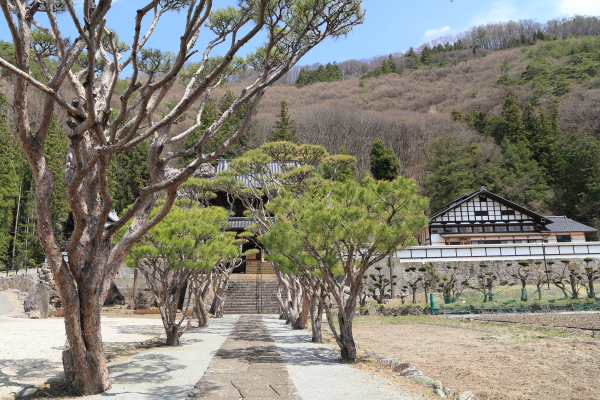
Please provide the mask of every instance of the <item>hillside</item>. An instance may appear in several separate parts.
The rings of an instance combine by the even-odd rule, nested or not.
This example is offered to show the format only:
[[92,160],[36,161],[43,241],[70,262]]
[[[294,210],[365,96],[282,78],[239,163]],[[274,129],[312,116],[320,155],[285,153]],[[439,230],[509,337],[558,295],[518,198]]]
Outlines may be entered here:
[[[262,102],[256,118],[262,130],[268,130],[272,125],[282,100],[287,100],[292,115],[298,124],[300,136],[303,141],[324,145],[332,152],[344,144],[359,160],[359,169],[363,170],[368,163],[366,150],[374,138],[379,137],[394,149],[407,173],[415,178],[417,164],[423,159],[419,155],[419,147],[430,139],[448,133],[469,135],[469,130],[462,124],[454,123],[450,118],[450,113],[454,108],[464,115],[476,110],[492,115],[499,115],[508,90],[515,91],[523,105],[534,98],[531,81],[509,86],[498,84],[498,79],[505,73],[518,80],[540,50],[556,42],[542,43],[533,46],[496,51],[447,67],[423,67],[418,70],[405,69],[401,75],[386,75],[366,80],[359,87],[359,78],[351,77],[342,82],[318,83],[300,88],[290,85],[280,85],[270,88]],[[600,78],[590,77],[572,81],[570,93],[558,98],[549,94],[538,99],[537,104],[544,105],[556,100],[560,102],[559,115],[562,128],[567,132],[585,130],[600,136],[600,118],[595,110],[600,96]],[[554,66],[563,67],[568,65],[568,56],[556,58],[546,57]],[[564,43],[577,45],[583,39],[568,39]]]
[[[231,148],[225,157],[234,157],[265,142],[285,101],[301,142],[321,145],[334,154],[342,145],[357,158],[357,169],[363,177],[368,171],[371,145],[377,137],[393,150],[400,162],[400,173],[417,181],[423,194],[431,198],[430,211],[436,210],[455,197],[483,186],[500,195],[546,215],[565,215],[596,227],[600,227],[600,117],[597,111],[600,91],[600,18],[587,17],[562,22],[569,29],[561,31],[549,22],[545,27],[520,21],[513,37],[505,36],[504,41],[492,39],[511,27],[511,23],[474,28],[466,33],[427,44],[415,50],[364,60],[349,60],[321,68],[324,82],[311,83],[318,74],[309,73],[310,80],[294,86],[302,68],[319,71],[319,65],[298,67],[267,91],[243,140]],[[6,128],[0,146],[15,162],[7,167],[3,179],[15,183],[9,188],[15,201],[4,224],[6,244],[16,239],[17,257],[9,263],[23,263],[43,257],[38,246],[34,246],[31,180],[25,159],[5,149],[18,148]],[[148,179],[146,164],[147,148],[142,146],[114,157],[109,168],[109,183],[117,213],[132,202]],[[236,75],[225,85],[214,90],[204,124],[210,124],[230,103],[233,93],[240,92],[254,76],[247,71]],[[58,109],[50,160],[57,172],[64,169],[66,114]],[[8,101],[0,104],[0,115],[12,113],[12,76],[0,70],[0,92],[5,93]],[[185,86],[179,81],[158,109],[159,114],[168,111],[180,98]],[[44,102],[41,97],[31,96],[32,123],[42,115]],[[68,209],[57,201],[57,230],[64,225]],[[225,135],[243,118],[243,111],[234,114],[223,129]],[[192,114],[177,122],[177,132],[193,126]],[[12,45],[0,42],[0,55],[9,58]],[[120,93],[128,82],[124,78],[116,87]],[[74,96],[67,87],[62,93],[67,100]],[[518,29],[531,31],[526,37]],[[19,213],[17,226],[12,215]],[[487,32],[482,42],[481,29]]]

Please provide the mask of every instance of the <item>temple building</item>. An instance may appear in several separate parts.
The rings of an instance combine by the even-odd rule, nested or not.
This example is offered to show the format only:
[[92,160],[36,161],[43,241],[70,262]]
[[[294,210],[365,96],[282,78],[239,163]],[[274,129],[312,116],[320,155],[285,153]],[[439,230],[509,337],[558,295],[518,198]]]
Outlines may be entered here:
[[488,191],[484,186],[472,193],[459,196],[430,217],[430,223],[428,228],[424,229],[419,238],[420,246],[461,245],[502,245],[536,243],[586,242],[585,233],[596,233],[596,229],[574,221],[564,216],[543,216]]

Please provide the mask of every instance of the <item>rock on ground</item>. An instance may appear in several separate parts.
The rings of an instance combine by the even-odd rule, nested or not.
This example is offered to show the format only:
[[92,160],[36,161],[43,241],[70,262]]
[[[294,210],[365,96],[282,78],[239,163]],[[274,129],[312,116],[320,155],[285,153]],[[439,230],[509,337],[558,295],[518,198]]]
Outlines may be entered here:
[[49,303],[50,299],[48,291],[45,285],[38,282],[29,293],[29,295],[25,298],[24,305],[25,312],[39,312],[39,318],[47,318],[49,315]]

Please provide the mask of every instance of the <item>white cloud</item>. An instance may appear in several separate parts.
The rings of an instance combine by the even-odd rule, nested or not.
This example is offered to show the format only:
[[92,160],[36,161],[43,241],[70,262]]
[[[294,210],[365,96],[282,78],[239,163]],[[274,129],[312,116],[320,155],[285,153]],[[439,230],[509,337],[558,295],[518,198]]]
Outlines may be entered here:
[[434,36],[436,36],[436,37],[450,30],[450,26],[445,26],[445,27],[437,29],[433,29],[425,31],[424,36],[426,38]]
[[569,15],[576,15],[574,14],[596,16],[600,15],[600,1],[596,0],[561,0],[558,7],[560,12]]

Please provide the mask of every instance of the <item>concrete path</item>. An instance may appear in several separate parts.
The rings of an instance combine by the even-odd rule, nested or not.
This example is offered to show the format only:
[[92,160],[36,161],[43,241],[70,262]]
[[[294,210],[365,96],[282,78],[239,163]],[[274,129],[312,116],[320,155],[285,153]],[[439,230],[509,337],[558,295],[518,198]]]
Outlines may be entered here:
[[229,335],[240,316],[227,315],[221,319],[211,319],[211,325],[207,328],[195,328],[186,332],[181,338],[182,345],[177,347],[161,347],[145,351],[109,366],[109,370],[112,386],[110,390],[99,395],[84,397],[86,399],[100,399],[107,398],[133,400],[155,400],[159,399],[170,400],[186,399],[188,394],[208,367],[215,354]]
[[294,399],[300,399],[288,374],[284,363],[260,315],[243,315],[228,338],[215,355],[208,369],[188,397],[189,400],[198,399],[232,398],[239,399],[273,399],[277,398]]
[[347,399],[410,400],[414,398],[401,393],[402,389],[390,382],[366,371],[355,368],[350,364],[340,362],[339,351],[326,345],[312,343],[309,332],[293,330],[275,316],[264,316],[263,318],[268,329],[287,366],[288,373],[302,398],[309,400],[330,400]]
[[14,308],[8,298],[4,293],[0,292],[0,315],[6,314],[11,312],[15,309]]

